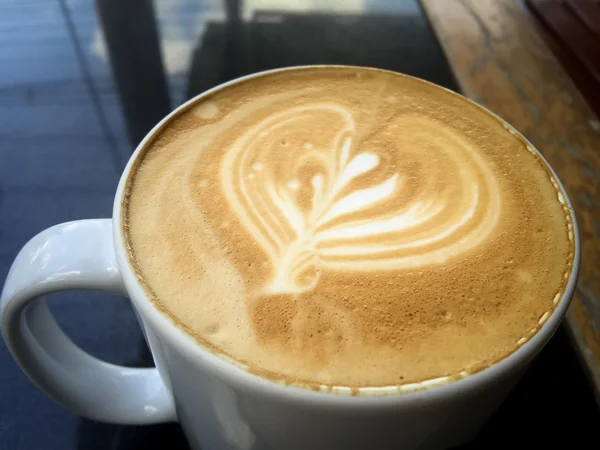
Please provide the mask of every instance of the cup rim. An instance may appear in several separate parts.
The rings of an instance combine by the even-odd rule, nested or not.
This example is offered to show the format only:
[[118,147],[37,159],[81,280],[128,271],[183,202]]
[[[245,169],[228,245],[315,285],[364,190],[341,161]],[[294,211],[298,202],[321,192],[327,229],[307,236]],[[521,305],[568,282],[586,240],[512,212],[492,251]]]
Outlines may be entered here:
[[[116,258],[125,287],[135,308],[140,310],[143,320],[151,323],[156,330],[160,330],[161,339],[166,339],[179,351],[204,369],[222,379],[228,384],[240,389],[247,389],[258,395],[332,406],[357,407],[396,407],[401,404],[442,401],[451,397],[480,390],[525,368],[552,336],[564,318],[574,293],[580,266],[580,240],[577,222],[571,201],[561,181],[549,163],[531,142],[501,117],[470,99],[446,88],[416,77],[392,71],[369,67],[324,64],[295,66],[267,70],[243,76],[216,86],[193,97],[176,108],[161,120],[140,142],[131,156],[120,178],[113,206],[113,233]],[[403,76],[437,87],[455,96],[459,96],[494,117],[510,132],[524,140],[549,169],[565,199],[573,226],[574,245],[573,264],[566,287],[559,301],[547,320],[530,339],[507,356],[488,367],[466,377],[408,392],[396,392],[382,395],[374,394],[351,395],[321,391],[315,391],[305,387],[280,383],[254,374],[226,360],[202,345],[180,328],[150,300],[136,275],[127,255],[127,247],[122,224],[122,213],[125,187],[137,159],[150,140],[174,117],[197,101],[229,86],[255,78],[279,72],[333,67],[385,72]]]

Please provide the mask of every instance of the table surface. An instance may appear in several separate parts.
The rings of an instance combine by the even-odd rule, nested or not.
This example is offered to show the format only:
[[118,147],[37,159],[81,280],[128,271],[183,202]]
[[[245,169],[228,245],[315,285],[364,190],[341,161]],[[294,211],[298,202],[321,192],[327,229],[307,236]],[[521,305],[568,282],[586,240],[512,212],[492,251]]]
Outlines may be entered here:
[[[595,210],[600,159],[591,149],[600,126],[566,76],[549,76],[558,66],[533,31],[523,24],[513,2],[471,1],[423,0],[430,23],[416,0],[348,0],[336,2],[268,0],[130,1],[7,0],[0,3],[0,278],[4,278],[16,253],[29,238],[46,227],[69,220],[109,216],[119,176],[136,143],[163,116],[186,99],[220,82],[263,69],[302,64],[331,63],[374,66],[408,73],[465,93],[510,121],[536,144],[557,170],[575,202],[585,247],[579,293],[569,314],[568,328],[561,328],[495,416],[469,448],[493,448],[528,442],[540,445],[568,438],[570,445],[593,442],[600,414],[593,398],[588,369],[582,370],[581,357],[590,369],[600,353],[598,329],[592,320],[600,309],[597,280],[599,227]],[[26,379],[0,341],[0,450],[30,449],[63,450],[79,449],[186,448],[184,436],[177,424],[143,427],[106,425],[79,418],[51,402]],[[87,292],[52,295],[48,302],[69,335],[87,351],[110,362],[136,366],[151,366],[151,359],[127,299]],[[539,59],[539,66],[526,60],[532,55]],[[580,354],[574,352],[570,343],[573,336]]]

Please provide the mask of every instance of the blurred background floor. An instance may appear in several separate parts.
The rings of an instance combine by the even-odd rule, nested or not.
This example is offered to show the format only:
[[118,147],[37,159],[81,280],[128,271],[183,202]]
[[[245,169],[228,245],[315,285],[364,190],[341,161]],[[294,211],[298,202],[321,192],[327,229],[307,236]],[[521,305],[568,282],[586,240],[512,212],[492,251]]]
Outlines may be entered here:
[[[4,280],[14,256],[29,238],[48,226],[70,220],[110,216],[118,178],[136,144],[157,121],[188,98],[219,83],[251,72],[292,65],[330,63],[374,66],[398,71],[424,78],[454,90],[459,89],[431,27],[416,0],[351,0],[336,2],[334,7],[318,0],[193,1],[99,0],[92,2],[81,0],[0,0],[0,281]],[[562,328],[498,413],[470,448],[496,448],[527,442],[539,444],[567,438],[573,444],[598,438],[592,430],[600,418],[588,382]],[[74,416],[51,402],[25,378],[0,341],[0,449],[75,449],[186,448],[179,426],[125,427],[99,424]],[[88,292],[53,296],[50,303],[61,324],[82,348],[112,362],[143,367],[152,363],[127,299]]]

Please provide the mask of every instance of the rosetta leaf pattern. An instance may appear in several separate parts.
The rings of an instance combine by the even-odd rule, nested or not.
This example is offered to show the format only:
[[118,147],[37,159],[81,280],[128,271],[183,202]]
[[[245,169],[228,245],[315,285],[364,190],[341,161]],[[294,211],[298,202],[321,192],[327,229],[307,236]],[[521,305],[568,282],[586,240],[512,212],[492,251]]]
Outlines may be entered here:
[[[225,155],[221,171],[223,188],[234,211],[268,256],[272,266],[272,277],[263,292],[271,294],[299,294],[315,289],[324,270],[366,271],[399,270],[441,263],[480,244],[493,229],[498,220],[500,207],[498,188],[494,175],[480,155],[452,130],[421,117],[399,118],[396,127],[407,126],[445,157],[456,176],[443,179],[453,189],[435,188],[436,180],[419,180],[421,188],[405,189],[408,174],[385,166],[380,153],[386,149],[374,150],[356,140],[356,126],[351,114],[341,106],[324,103],[293,107],[270,116],[237,140]],[[310,143],[285,150],[291,159],[283,165],[274,150],[279,142],[285,143],[290,131],[310,129],[305,123],[314,123],[315,117],[323,117],[323,122],[340,124],[329,142]],[[399,149],[389,148],[394,155],[402,154],[414,160],[423,159],[422,152],[412,148]]]

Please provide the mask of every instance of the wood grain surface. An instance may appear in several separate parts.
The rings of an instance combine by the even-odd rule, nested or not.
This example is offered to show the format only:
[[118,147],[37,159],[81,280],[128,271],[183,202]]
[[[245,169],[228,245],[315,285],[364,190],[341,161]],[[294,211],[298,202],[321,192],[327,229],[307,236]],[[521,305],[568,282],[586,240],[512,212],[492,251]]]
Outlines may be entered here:
[[596,398],[600,402],[600,130],[600,122],[572,81],[554,57],[532,25],[522,4],[515,0],[420,0],[444,50],[463,93],[507,120],[527,137],[553,166],[572,200],[579,226],[582,248],[579,282],[567,319],[568,328],[595,388]]

